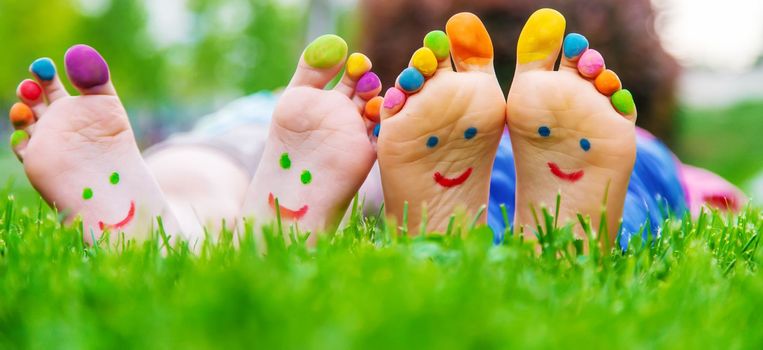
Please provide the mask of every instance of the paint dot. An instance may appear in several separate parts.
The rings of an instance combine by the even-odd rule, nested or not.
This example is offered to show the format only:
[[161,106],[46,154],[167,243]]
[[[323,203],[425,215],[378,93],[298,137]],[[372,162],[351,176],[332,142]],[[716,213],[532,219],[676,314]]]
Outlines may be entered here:
[[373,130],[373,135],[378,138],[380,133],[380,124],[376,124]]
[[311,171],[305,170],[301,173],[300,179],[303,184],[307,184],[311,183],[312,180],[312,176],[310,172]]
[[437,136],[430,136],[427,141],[426,143],[427,147],[432,148],[438,145],[439,140]]
[[90,188],[88,187],[83,189],[82,196],[83,199],[88,200],[92,198],[93,196],[93,190]]
[[580,147],[585,151],[589,151],[591,146],[590,141],[585,138],[582,138],[579,143],[580,143]]
[[471,127],[467,129],[466,130],[464,133],[464,137],[467,139],[471,139],[476,136],[477,132],[477,130],[475,127]]
[[120,181],[120,177],[119,173],[115,172],[113,173],[112,173],[109,180],[111,184],[115,185],[119,183]]
[[538,134],[543,137],[549,137],[551,133],[550,129],[546,126],[540,126],[538,130]]
[[281,156],[279,160],[279,162],[280,166],[284,169],[289,169],[291,166],[291,161],[289,156],[288,153],[284,152]]

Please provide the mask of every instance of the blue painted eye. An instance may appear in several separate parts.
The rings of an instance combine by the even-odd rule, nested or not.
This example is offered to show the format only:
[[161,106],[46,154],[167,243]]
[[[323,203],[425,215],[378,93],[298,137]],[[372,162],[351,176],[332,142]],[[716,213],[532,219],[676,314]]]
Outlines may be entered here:
[[471,139],[476,136],[477,132],[477,129],[474,127],[470,127],[466,129],[464,133],[464,137],[468,140],[469,139]]
[[546,126],[542,126],[538,128],[538,132],[540,136],[545,137],[549,137],[551,133],[550,129]]
[[585,151],[589,151],[591,146],[590,141],[585,138],[582,138],[579,143],[581,148]]
[[438,145],[439,140],[437,136],[430,136],[427,141],[426,143],[427,147],[432,148]]

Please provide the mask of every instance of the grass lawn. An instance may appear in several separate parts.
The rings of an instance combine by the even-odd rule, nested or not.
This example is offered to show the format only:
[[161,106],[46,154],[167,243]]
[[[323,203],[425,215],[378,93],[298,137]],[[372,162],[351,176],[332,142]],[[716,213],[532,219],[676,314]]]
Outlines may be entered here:
[[197,255],[181,244],[164,253],[157,241],[142,243],[104,243],[91,247],[83,247],[78,229],[61,227],[54,214],[43,206],[22,206],[11,200],[0,200],[0,348],[236,348],[295,349],[318,348],[338,349],[401,348],[561,348],[573,345],[588,348],[688,348],[739,349],[763,347],[763,278],[758,267],[761,256],[759,233],[763,225],[763,213],[755,208],[733,218],[712,213],[693,220],[665,221],[662,239],[652,243],[632,242],[629,252],[599,250],[594,244],[586,254],[579,253],[582,244],[572,241],[569,229],[543,226],[544,251],[512,236],[501,245],[492,246],[492,233],[485,227],[472,228],[465,239],[458,235],[409,238],[376,220],[354,216],[346,228],[310,249],[299,243],[288,246],[268,235],[267,256],[261,256],[251,235],[243,238],[237,250],[227,240],[203,246]]

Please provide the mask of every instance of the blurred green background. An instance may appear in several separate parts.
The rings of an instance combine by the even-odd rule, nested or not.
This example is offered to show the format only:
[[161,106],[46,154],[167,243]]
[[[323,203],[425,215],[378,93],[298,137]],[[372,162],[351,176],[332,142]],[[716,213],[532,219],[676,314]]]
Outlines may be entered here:
[[[329,15],[316,21],[316,13],[320,14],[327,1],[273,0],[47,0],[33,3],[19,0],[0,0],[0,40],[4,54],[0,56],[0,136],[6,139],[10,129],[7,119],[7,110],[15,100],[15,88],[22,79],[28,78],[27,67],[35,58],[47,56],[60,63],[67,48],[78,43],[85,43],[97,48],[109,62],[113,79],[129,113],[141,144],[146,146],[177,130],[188,129],[196,119],[234,99],[261,90],[271,90],[284,86],[288,81],[304,44],[314,36],[316,27],[343,35],[353,49],[357,49],[357,36],[361,24],[353,20],[354,1],[334,1]],[[763,97],[752,94],[711,105],[697,104],[685,98],[677,118],[678,130],[674,150],[684,162],[714,170],[749,192],[757,192],[763,163]],[[20,166],[10,153],[9,147],[3,145],[0,149],[0,179],[17,194],[31,193]],[[759,59],[757,65],[747,70],[761,72],[763,68]],[[712,78],[691,85],[714,84]],[[763,92],[763,78],[757,84]]]

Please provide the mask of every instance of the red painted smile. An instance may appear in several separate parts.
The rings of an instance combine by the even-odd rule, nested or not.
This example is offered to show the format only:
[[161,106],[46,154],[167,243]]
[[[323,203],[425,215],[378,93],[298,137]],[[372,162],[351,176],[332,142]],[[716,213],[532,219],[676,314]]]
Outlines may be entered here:
[[582,170],[577,171],[573,172],[565,172],[556,164],[552,162],[547,162],[548,165],[552,174],[563,180],[569,181],[571,182],[575,182],[581,179],[584,175],[584,171]]
[[472,172],[472,168],[470,167],[460,175],[454,178],[448,178],[444,176],[439,172],[434,173],[434,180],[440,185],[447,188],[452,187],[459,185],[463,183],[468,179]]
[[[292,210],[285,207],[279,204],[279,211],[282,218],[293,220],[298,220],[302,218],[306,214],[308,210],[308,206],[306,205],[302,206],[299,210]],[[273,194],[269,192],[268,202],[271,207],[275,210],[275,199]]]
[[115,224],[106,224],[102,221],[99,221],[99,226],[102,231],[108,230],[112,231],[121,229],[126,226],[131,222],[134,217],[135,213],[135,205],[134,201],[131,201],[129,210],[125,218],[119,222]]

